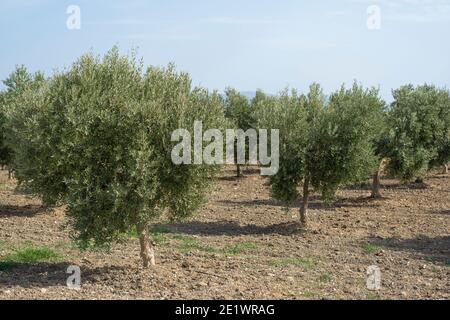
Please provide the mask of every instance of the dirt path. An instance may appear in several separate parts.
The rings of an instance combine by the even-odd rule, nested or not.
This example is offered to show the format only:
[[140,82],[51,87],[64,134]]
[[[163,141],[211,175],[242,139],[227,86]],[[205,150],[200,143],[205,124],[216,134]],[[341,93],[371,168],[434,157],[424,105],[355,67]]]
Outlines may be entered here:
[[[426,181],[429,187],[411,186],[405,187],[392,180],[382,180],[384,200],[370,200],[366,198],[371,192],[366,188],[345,188],[338,193],[339,201],[330,206],[324,204],[316,194],[311,199],[311,230],[300,234],[292,234],[293,223],[296,219],[297,209],[286,210],[282,205],[271,199],[264,180],[255,173],[240,180],[234,179],[231,167],[220,180],[207,205],[192,220],[182,223],[156,225],[152,237],[157,243],[157,267],[153,270],[143,270],[140,266],[137,239],[131,238],[123,244],[115,245],[110,252],[80,252],[71,245],[67,230],[63,230],[64,216],[62,208],[48,213],[40,207],[39,201],[14,192],[12,182],[8,182],[3,171],[0,176],[0,259],[25,246],[39,246],[49,248],[60,256],[57,261],[15,265],[12,269],[0,271],[0,299],[211,299],[399,299],[450,299],[450,177],[432,173]],[[66,270],[69,265],[81,266],[82,288],[79,292],[66,287]],[[381,272],[381,289],[377,292],[366,288],[367,268],[372,265],[379,267]]]

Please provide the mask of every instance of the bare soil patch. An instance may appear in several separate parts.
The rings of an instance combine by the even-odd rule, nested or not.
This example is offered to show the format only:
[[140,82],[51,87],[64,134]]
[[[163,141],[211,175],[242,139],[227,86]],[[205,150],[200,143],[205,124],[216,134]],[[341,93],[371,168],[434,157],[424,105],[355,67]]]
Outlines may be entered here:
[[[72,245],[68,230],[63,228],[65,220],[63,209],[48,211],[42,208],[38,199],[30,198],[14,191],[14,181],[8,181],[6,172],[0,172],[0,259],[25,246],[48,247],[61,257],[55,261],[17,264],[9,269],[0,270],[0,299],[450,299],[450,176],[433,173],[426,179],[426,185],[400,185],[397,180],[382,179],[383,199],[375,200],[369,199],[370,191],[367,186],[347,186],[338,192],[338,200],[331,205],[325,204],[317,194],[311,197],[310,229],[299,233],[294,231],[299,202],[289,209],[271,198],[264,179],[254,171],[240,179],[233,178],[233,167],[225,170],[206,206],[190,220],[180,223],[157,223],[153,230],[153,238],[157,245],[157,265],[155,269],[145,270],[140,267],[138,240],[132,237],[124,243],[114,245],[109,252],[81,252]],[[66,270],[69,265],[81,266],[82,289],[78,291],[68,289],[66,285]],[[382,288],[376,292],[366,288],[367,268],[372,265],[379,266],[382,277]]]

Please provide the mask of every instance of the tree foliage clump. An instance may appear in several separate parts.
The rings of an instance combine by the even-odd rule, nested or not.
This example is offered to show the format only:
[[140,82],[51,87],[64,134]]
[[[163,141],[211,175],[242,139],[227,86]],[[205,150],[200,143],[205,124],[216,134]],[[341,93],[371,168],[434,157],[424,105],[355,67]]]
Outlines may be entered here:
[[[256,125],[254,115],[251,104],[247,97],[232,88],[227,88],[225,92],[224,106],[225,110],[225,115],[227,119],[229,124],[235,129],[239,129],[245,132],[250,129],[254,129]],[[237,177],[241,176],[241,164],[236,162],[236,173]],[[245,146],[246,156],[246,161],[248,161],[249,144],[246,138]],[[237,149],[237,137],[235,140],[235,152]]]
[[255,113],[258,120],[258,127],[265,129],[275,129],[279,130],[280,143],[279,148],[279,169],[277,174],[269,177],[269,182],[271,186],[271,192],[274,198],[287,202],[294,200],[297,196],[297,187],[305,175],[306,167],[305,163],[306,159],[306,147],[308,143],[308,128],[306,118],[306,105],[305,97],[298,94],[297,90],[284,90],[278,96],[272,97],[267,97],[255,105]]
[[394,101],[389,112],[388,125],[389,129],[387,155],[389,159],[387,167],[389,173],[400,178],[403,182],[409,182],[416,179],[421,180],[429,169],[436,166],[444,166],[450,161],[450,96],[448,91],[429,85],[417,86],[407,85],[393,91]]
[[[11,109],[19,102],[21,97],[26,91],[35,90],[44,83],[45,79],[42,73],[38,72],[34,74],[29,73],[27,69],[23,66],[16,66],[15,70],[3,81],[5,87],[4,91],[0,92],[0,166],[7,166],[10,173],[12,169],[13,151],[10,145],[17,143],[12,136],[8,135],[7,113]],[[12,141],[8,141],[8,137],[12,138]]]
[[368,175],[378,167],[378,159],[375,154],[373,143],[382,128],[384,102],[379,98],[378,89],[366,89],[355,83],[350,89],[342,88],[331,95],[326,110],[312,130],[311,146],[309,154],[309,159],[311,174],[311,181],[314,187],[321,192],[327,198],[333,197],[339,185],[349,183],[356,183],[366,179]]
[[123,234],[135,227],[139,235],[144,266],[154,264],[153,248],[147,234],[149,222],[165,214],[174,219],[187,217],[203,203],[205,195],[218,168],[210,165],[175,165],[171,159],[171,152],[175,144],[171,139],[172,131],[183,128],[192,134],[195,120],[202,121],[204,130],[212,128],[223,129],[224,119],[220,95],[192,86],[188,74],[176,72],[172,65],[164,69],[151,67],[144,71],[142,63],[133,56],[131,58],[119,55],[118,49],[114,48],[102,58],[85,54],[66,71],[55,74],[42,89],[24,94],[22,103],[16,107],[10,115],[14,134],[21,140],[14,148],[17,157],[16,166],[18,182],[42,198],[48,205],[67,204],[66,213],[75,232],[75,237],[82,247],[107,245],[120,239]]
[[303,201],[300,210],[300,220],[302,224],[307,224],[307,210],[310,187],[321,193],[324,199],[328,200],[334,197],[336,191],[341,184],[360,181],[367,178],[377,165],[377,158],[374,151],[373,142],[378,133],[384,105],[379,97],[377,89],[365,89],[355,83],[350,89],[342,88],[326,99],[319,85],[315,84],[311,85],[309,93],[305,95],[299,95],[295,90],[290,93],[285,91],[258,109],[259,126],[280,129],[280,168],[278,174],[270,178],[272,193],[275,198],[288,202],[296,200],[298,196],[298,186],[303,182]]

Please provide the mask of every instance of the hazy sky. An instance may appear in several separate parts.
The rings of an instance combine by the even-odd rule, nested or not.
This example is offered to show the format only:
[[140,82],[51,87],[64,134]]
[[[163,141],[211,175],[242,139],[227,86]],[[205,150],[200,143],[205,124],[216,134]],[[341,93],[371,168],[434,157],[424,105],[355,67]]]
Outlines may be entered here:
[[[91,50],[102,54],[117,43],[125,54],[133,47],[137,47],[146,64],[159,65],[175,62],[178,68],[190,73],[195,83],[209,88],[222,90],[228,85],[243,91],[254,91],[257,87],[273,94],[287,86],[305,90],[311,82],[316,81],[322,84],[326,92],[336,89],[344,82],[350,84],[354,78],[368,86],[379,86],[384,97],[389,100],[391,89],[406,83],[432,83],[450,88],[450,0],[343,0],[339,1],[263,0],[127,0],[77,0],[0,0],[0,78],[4,79],[13,69],[16,64],[25,64],[31,71],[42,70],[50,74],[53,69],[68,66],[81,54]],[[69,16],[66,12],[68,5],[78,5],[81,10],[81,30],[69,30],[65,24]],[[369,5],[378,5],[381,10],[381,30],[370,30],[367,26]]]

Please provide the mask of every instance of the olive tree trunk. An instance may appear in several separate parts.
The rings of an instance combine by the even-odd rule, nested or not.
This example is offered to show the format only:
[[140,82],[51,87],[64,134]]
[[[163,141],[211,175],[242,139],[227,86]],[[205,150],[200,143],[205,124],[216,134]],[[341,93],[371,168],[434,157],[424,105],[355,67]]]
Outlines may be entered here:
[[148,229],[146,225],[142,224],[137,224],[137,230],[139,238],[140,246],[140,256],[142,260],[144,268],[148,268],[152,266],[155,266],[155,261],[154,248],[152,243],[149,238],[148,233]]
[[242,176],[241,171],[241,166],[242,165],[238,164],[236,166],[236,174],[238,178]]
[[369,196],[372,198],[377,199],[381,198],[380,187],[381,183],[380,179],[381,169],[383,166],[383,161],[385,160],[381,160],[377,170],[373,175],[372,178],[372,194]]
[[379,169],[373,174],[373,178],[372,189],[371,198],[381,198],[380,187],[380,169]]
[[304,180],[303,187],[303,199],[302,204],[300,208],[300,222],[303,227],[306,227],[308,223],[308,215],[307,215],[309,196],[309,185],[310,179],[309,175],[307,175]]
[[449,165],[445,164],[443,166],[443,174],[448,174],[448,166]]

